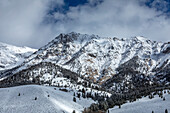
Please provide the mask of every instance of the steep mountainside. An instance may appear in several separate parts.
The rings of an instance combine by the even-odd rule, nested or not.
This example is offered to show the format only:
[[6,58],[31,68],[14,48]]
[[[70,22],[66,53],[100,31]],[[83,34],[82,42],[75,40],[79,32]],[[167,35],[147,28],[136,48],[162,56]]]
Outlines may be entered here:
[[10,45],[3,43],[0,42],[0,71],[14,67],[20,64],[30,55],[34,52],[37,50],[35,49],[34,49],[27,47],[18,47]]
[[[130,87],[137,87],[139,81],[147,81],[144,83],[140,82],[140,84],[148,84],[150,85],[156,82],[165,82],[170,80],[168,75],[170,75],[170,65],[169,61],[170,57],[170,43],[160,43],[153,41],[147,39],[142,37],[136,37],[124,39],[113,38],[107,37],[100,37],[96,35],[92,35],[82,34],[72,32],[68,34],[61,34],[53,40],[46,45],[30,56],[20,65],[14,68],[1,73],[1,77],[11,76],[15,75],[17,78],[14,79],[21,79],[26,75],[30,75],[36,77],[40,80],[43,75],[47,73],[52,76],[54,75],[58,75],[58,73],[52,73],[54,68],[50,68],[54,65],[61,67],[62,69],[66,69],[76,74],[83,79],[103,86],[114,90],[116,89],[117,85],[123,90],[127,89]],[[46,64],[51,65],[46,69],[42,69],[42,61]],[[40,67],[31,69],[33,67],[39,65]],[[50,77],[50,81],[52,82],[54,77]]]

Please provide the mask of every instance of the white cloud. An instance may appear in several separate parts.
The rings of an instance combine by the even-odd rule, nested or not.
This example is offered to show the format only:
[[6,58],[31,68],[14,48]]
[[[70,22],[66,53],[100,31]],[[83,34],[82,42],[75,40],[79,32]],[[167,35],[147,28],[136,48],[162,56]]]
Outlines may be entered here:
[[[63,0],[52,0],[47,2],[46,0],[42,1],[43,0],[18,0],[14,1],[10,0],[0,0],[0,41],[2,41],[20,45],[26,45],[39,48],[38,47],[42,46],[51,40],[57,35],[62,32],[67,33],[73,31],[82,33],[93,34],[97,34],[103,36],[109,36],[113,37],[116,36],[121,38],[124,37],[128,37],[140,35],[147,37],[150,39],[160,41],[169,41],[170,31],[169,33],[170,25],[170,21],[168,17],[168,19],[163,15],[161,11],[158,11],[154,8],[149,8],[141,4],[138,2],[143,0],[104,0],[101,4],[100,0],[94,1],[96,0],[87,0],[90,2],[85,4],[74,7],[69,7],[69,10],[64,15],[61,11],[57,11],[52,14],[46,15],[48,10],[52,9],[57,6],[62,10],[62,7],[64,4]],[[45,21],[49,21],[46,24],[43,19],[50,19]],[[56,19],[55,23],[51,18]]]
[[105,36],[129,37],[138,35],[147,37],[153,40],[162,41],[168,41],[170,34],[168,30],[170,29],[170,20],[166,19],[164,15],[160,16],[161,12],[156,11],[154,8],[152,9],[140,4],[139,1],[133,0],[127,0],[129,1],[121,0],[104,0],[104,2],[100,4],[95,7],[92,7],[88,4],[87,4],[83,6],[71,7],[67,14],[64,16],[67,18],[65,22],[59,22],[55,24],[59,25],[64,27],[63,28],[61,32],[69,32],[74,31],[84,33],[96,34],[100,35]]
[[0,41],[13,44],[16,45],[25,45],[35,47],[41,46],[47,43],[44,41],[49,41],[48,38],[53,36],[50,27],[50,25],[44,25],[43,22],[48,10],[49,10],[49,6],[52,6],[52,4],[58,5],[62,5],[65,3],[61,0],[48,0],[50,1],[44,0],[0,0]]

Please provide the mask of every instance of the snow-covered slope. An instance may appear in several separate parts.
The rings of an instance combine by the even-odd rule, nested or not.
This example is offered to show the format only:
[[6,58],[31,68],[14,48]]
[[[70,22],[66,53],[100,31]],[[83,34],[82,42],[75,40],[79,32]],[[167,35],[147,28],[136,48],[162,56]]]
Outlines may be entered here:
[[127,103],[122,105],[120,109],[118,106],[117,106],[111,109],[109,109],[110,113],[152,113],[152,110],[155,113],[165,113],[166,108],[167,109],[169,113],[170,109],[170,94],[166,94],[168,93],[164,94],[165,100],[165,101],[157,95],[152,99],[150,99],[147,97],[145,97],[136,101],[131,103]]
[[3,43],[0,42],[0,71],[14,67],[20,64],[30,55],[34,52],[37,50],[35,49],[34,49],[27,47],[18,47],[11,45],[10,45]]
[[[73,100],[73,91],[65,92],[59,90],[59,88],[43,86],[33,85],[25,85],[27,86],[22,86],[7,88],[1,88],[0,91],[0,113],[72,113],[74,109],[76,112],[77,113],[81,113],[81,110],[82,112],[84,108],[90,106],[91,103],[94,103],[94,101],[90,99],[86,99],[82,98],[80,100],[77,98],[75,103]],[[37,97],[37,100],[35,100],[35,97]],[[20,97],[19,95],[20,93]]]

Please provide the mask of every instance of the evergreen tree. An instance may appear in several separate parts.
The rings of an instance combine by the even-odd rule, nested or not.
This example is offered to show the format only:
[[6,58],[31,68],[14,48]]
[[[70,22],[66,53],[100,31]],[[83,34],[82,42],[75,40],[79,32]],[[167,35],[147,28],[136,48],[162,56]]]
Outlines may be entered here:
[[80,98],[80,93],[77,93],[77,97]]
[[165,89],[164,94],[166,94],[166,90]]
[[119,105],[119,110],[121,107],[121,105]]
[[73,101],[76,102],[76,98],[74,97],[73,96]]
[[74,113],[76,113],[74,109],[73,112]]
[[37,97],[35,97],[35,100],[37,100]]
[[88,87],[90,88],[91,87],[91,83],[89,81]]
[[168,113],[168,110],[166,108],[165,113]]
[[85,93],[85,89],[83,87],[82,92],[83,93]]
[[20,96],[20,93],[17,95]]
[[82,92],[82,97],[85,98],[86,98],[85,94],[83,93]]

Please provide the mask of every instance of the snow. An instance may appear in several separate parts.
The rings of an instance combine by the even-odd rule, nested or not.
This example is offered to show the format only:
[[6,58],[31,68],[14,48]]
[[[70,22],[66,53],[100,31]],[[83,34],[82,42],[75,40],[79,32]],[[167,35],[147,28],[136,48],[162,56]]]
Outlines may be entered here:
[[[94,100],[81,98],[80,101],[77,97],[75,102],[73,102],[73,90],[68,90],[68,92],[60,91],[59,88],[53,87],[34,85],[27,85],[23,86],[20,86],[8,88],[0,88],[0,113],[72,113],[74,109],[77,113],[81,113],[83,109],[89,107],[92,103],[96,103],[93,101]],[[109,109],[110,113],[150,113],[153,111],[156,113],[160,113],[165,111],[165,109],[169,109],[167,110],[170,111],[170,94],[165,93],[164,96],[166,100],[165,101],[157,95],[152,99],[150,99],[147,97],[145,97],[136,101],[132,103],[127,103],[122,105],[120,109],[117,106],[113,108]],[[37,97],[37,100],[35,100],[35,97]],[[20,93],[20,96],[17,95]],[[62,78],[58,78],[61,79],[62,81]]]
[[[136,62],[141,65],[136,70],[142,73],[147,74],[147,67],[149,71],[148,74],[153,75],[152,71],[154,68],[161,67],[166,60],[168,60],[165,66],[169,64],[170,55],[162,53],[162,51],[169,47],[169,44],[165,44],[151,41],[146,39],[142,37],[136,37],[128,39],[122,39],[103,37],[99,37],[95,35],[80,34],[74,33],[64,34],[62,35],[68,35],[70,36],[75,35],[78,37],[66,37],[73,41],[69,41],[64,44],[59,37],[50,42],[45,46],[39,49],[36,53],[31,54],[37,50],[26,47],[19,47],[13,46],[6,44],[0,43],[0,70],[8,69],[16,66],[22,64],[22,66],[12,72],[15,73],[41,62],[51,62],[56,64],[62,67],[78,73],[82,76],[89,77],[93,77],[92,80],[97,81],[103,82],[116,74],[116,68],[122,64],[137,56],[139,57]],[[85,99],[81,98],[81,100],[77,99],[77,103],[73,102],[73,93],[78,91],[80,89],[85,88],[86,92],[92,92],[93,94],[98,91],[102,95],[112,95],[107,92],[101,92],[94,89],[88,88],[83,87],[82,85],[72,84],[69,79],[61,77],[55,77],[61,73],[55,74],[46,72],[48,73],[43,74],[40,80],[47,81],[51,81],[53,86],[58,85],[63,86],[68,85],[69,92],[61,92],[57,87],[55,91],[53,87],[32,85],[15,87],[9,88],[0,88],[0,113],[21,113],[25,112],[32,113],[48,113],[46,112],[54,113],[58,112],[59,113],[66,112],[70,113],[74,110],[76,110],[76,113],[80,112],[86,107],[90,106],[94,101],[90,99]],[[141,99],[133,103],[129,103],[122,105],[121,110],[116,107],[110,110],[111,112],[118,113],[149,113],[153,110],[158,113],[163,112],[166,108],[170,111],[167,105],[170,106],[168,100],[170,100],[169,95],[165,94],[166,101],[161,101],[163,100],[157,97],[151,100],[147,98]],[[40,70],[35,70],[34,77],[39,75],[40,71],[45,71],[45,68]],[[38,101],[33,99],[38,96]],[[72,60],[74,63],[66,63]],[[20,92],[22,96],[17,96]],[[128,75],[127,80],[131,78]],[[4,79],[6,78],[0,78],[0,81]],[[48,94],[51,97],[47,97]],[[1,68],[4,66],[6,68]],[[105,70],[107,70],[105,74]],[[24,58],[29,57],[26,59]]]
[[[13,73],[19,72],[21,70],[41,62],[51,62],[56,64],[62,67],[78,73],[82,76],[88,77],[93,76],[92,80],[94,81],[103,82],[117,73],[116,69],[122,64],[128,61],[137,55],[140,59],[138,62],[143,66],[139,69],[136,69],[141,72],[148,75],[152,75],[155,74],[151,71],[155,68],[162,66],[163,62],[170,59],[170,54],[162,54],[161,52],[167,48],[170,44],[165,44],[152,41],[140,36],[131,38],[122,39],[106,37],[100,37],[96,35],[92,35],[82,34],[71,32],[73,33],[63,34],[61,39],[61,35],[57,37],[46,45],[38,50],[35,54],[33,54],[26,59],[21,67],[14,72]],[[95,55],[95,57],[88,56],[90,54]],[[107,70],[107,73],[103,73],[103,70]],[[61,41],[66,41],[66,45]],[[75,63],[67,63],[70,61]],[[169,62],[166,63],[169,65]]]
[[36,51],[36,49],[28,48],[30,47],[18,47],[11,45],[3,43],[0,42],[0,71],[2,70],[9,69],[18,65],[22,63],[25,59],[27,57],[32,54],[32,53]]
[[[24,60],[21,66],[11,71],[14,74],[24,69],[27,69],[32,66],[38,64],[42,62],[50,62],[60,66],[61,67],[69,70],[75,72],[81,76],[87,78],[91,80],[95,83],[101,84],[113,76],[118,73],[117,68],[126,62],[137,56],[139,57],[135,62],[141,66],[135,68],[135,70],[140,72],[141,74],[150,75],[154,75],[156,71],[155,70],[165,64],[164,67],[169,65],[170,61],[169,62],[170,57],[169,53],[165,54],[161,52],[170,46],[168,43],[160,43],[148,40],[143,37],[135,37],[131,38],[123,39],[104,37],[100,37],[96,35],[92,35],[82,34],[72,32],[68,34],[63,34],[62,33],[63,37],[60,35],[43,47],[38,50],[38,51],[31,55],[26,59],[18,59],[16,64],[15,61],[17,60],[11,58],[9,61],[13,61],[7,65],[14,67]],[[53,74],[48,73],[43,75],[42,80],[48,81],[54,78]],[[5,59],[7,57],[3,57],[4,59],[8,61],[8,59]],[[7,73],[1,73],[5,75]],[[5,55],[10,55],[9,53]],[[12,65],[14,61],[14,66]],[[164,61],[168,60],[168,62]],[[36,72],[39,73],[41,72]]]
[[[52,85],[56,86],[59,85],[60,87],[64,87],[67,86],[67,87],[75,92],[79,92],[78,91],[83,89],[83,87],[86,91],[86,93],[90,93],[91,91],[92,95],[96,95],[94,94],[97,93],[102,96],[102,95],[106,95],[110,97],[111,95],[112,94],[105,91],[98,91],[98,90],[87,87],[84,87],[84,86],[71,83],[72,82],[68,79],[63,77],[55,77],[57,78],[53,78],[52,81]],[[90,85],[92,86],[93,85],[94,87],[99,85],[93,84]],[[80,79],[79,77],[79,81],[83,81]],[[48,80],[43,80],[46,81]]]
[[[28,85],[24,86],[20,86],[8,88],[1,88],[0,91],[0,113],[64,113],[62,112],[68,113],[72,113],[74,109],[76,112],[77,113],[81,113],[81,112],[85,107],[89,107],[91,103],[94,103],[94,101],[90,99],[85,99],[81,98],[80,101],[77,97],[76,100],[76,102],[73,102],[73,93],[72,91],[66,92],[60,91],[59,88],[53,89],[56,87],[52,87],[33,85]],[[37,97],[37,100],[35,100],[35,97]],[[20,93],[20,96],[17,95]],[[49,98],[48,96],[49,94]]]
[[153,110],[154,112],[155,113],[164,113],[166,108],[169,112],[170,110],[170,94],[164,94],[165,99],[166,99],[165,101],[157,95],[152,99],[150,99],[147,97],[145,97],[134,102],[130,103],[123,104],[120,109],[117,107],[119,106],[117,106],[113,108],[109,109],[110,113],[152,113]]
[[2,77],[4,78],[0,78],[0,82],[1,81],[7,78],[8,77]]

